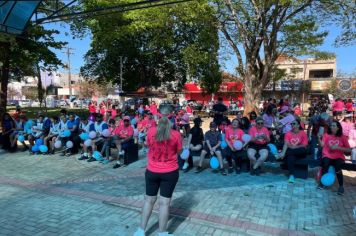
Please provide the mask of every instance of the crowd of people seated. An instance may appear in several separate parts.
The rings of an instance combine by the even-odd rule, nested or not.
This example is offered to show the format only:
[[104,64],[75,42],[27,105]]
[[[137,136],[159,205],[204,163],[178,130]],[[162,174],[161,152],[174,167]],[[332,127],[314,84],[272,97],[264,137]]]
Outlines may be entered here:
[[[321,161],[323,172],[327,171],[330,165],[335,166],[337,178],[340,186],[339,193],[343,193],[343,182],[341,166],[345,159],[345,153],[355,156],[356,140],[356,131],[354,118],[345,106],[342,112],[334,112],[332,117],[325,111],[315,113],[309,117],[307,127],[288,102],[276,104],[273,99],[268,100],[268,104],[265,104],[262,116],[258,116],[254,111],[244,117],[242,112],[238,112],[232,120],[225,116],[227,108],[223,103],[221,98],[213,107],[214,119],[209,125],[209,130],[204,134],[201,127],[203,120],[196,116],[193,121],[193,127],[190,127],[190,119],[192,115],[185,109],[174,110],[168,117],[172,125],[172,129],[181,130],[182,136],[187,139],[185,148],[193,152],[200,152],[200,158],[195,169],[196,174],[203,171],[205,156],[216,156],[218,160],[221,174],[226,175],[234,172],[240,175],[243,162],[249,161],[249,174],[259,176],[261,172],[261,165],[268,157],[271,150],[270,144],[274,144],[279,152],[275,154],[275,158],[283,160],[289,171],[289,183],[295,183],[294,166],[295,161],[301,158],[305,158],[308,154]],[[141,144],[145,150],[145,140],[147,133],[151,127],[155,127],[157,120],[160,115],[157,105],[153,101],[150,106],[140,107],[133,113],[121,113],[113,106],[110,113],[104,113],[93,108],[93,103],[89,107],[89,117],[79,117],[75,114],[62,109],[58,116],[48,117],[42,112],[38,112],[36,119],[27,119],[19,108],[12,116],[6,112],[1,120],[2,129],[1,142],[4,149],[15,152],[18,143],[22,143],[23,147],[31,154],[52,154],[59,151],[63,155],[80,154],[79,160],[91,162],[100,160],[104,165],[115,160],[113,168],[122,166],[122,158],[126,151],[136,143]],[[183,161],[182,170],[186,172],[193,168],[192,154],[188,159]],[[117,155],[113,155],[112,148],[117,149]],[[227,169],[224,168],[224,158],[227,162]]]

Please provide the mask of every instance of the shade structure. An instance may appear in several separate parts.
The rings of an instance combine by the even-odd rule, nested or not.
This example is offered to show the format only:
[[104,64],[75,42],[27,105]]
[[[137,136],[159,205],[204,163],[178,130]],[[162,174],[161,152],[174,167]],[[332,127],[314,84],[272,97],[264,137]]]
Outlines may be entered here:
[[23,33],[28,23],[32,17],[42,0],[25,1],[25,0],[20,1],[12,0],[7,0],[3,1],[0,1],[0,32],[19,35]]

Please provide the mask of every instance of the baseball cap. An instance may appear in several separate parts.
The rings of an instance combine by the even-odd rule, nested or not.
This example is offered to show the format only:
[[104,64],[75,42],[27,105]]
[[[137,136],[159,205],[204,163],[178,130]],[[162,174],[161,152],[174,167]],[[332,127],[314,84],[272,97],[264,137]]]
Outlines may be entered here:
[[124,122],[126,120],[130,121],[130,117],[128,116],[124,116],[123,118]]

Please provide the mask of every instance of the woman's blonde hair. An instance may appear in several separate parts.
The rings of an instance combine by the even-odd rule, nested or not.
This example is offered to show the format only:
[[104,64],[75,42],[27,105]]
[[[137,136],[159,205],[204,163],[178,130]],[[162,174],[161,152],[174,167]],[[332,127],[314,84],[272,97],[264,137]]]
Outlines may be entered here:
[[160,142],[165,141],[170,139],[171,123],[169,119],[167,117],[163,116],[163,117],[159,119],[156,130],[156,134],[155,137],[156,141]]

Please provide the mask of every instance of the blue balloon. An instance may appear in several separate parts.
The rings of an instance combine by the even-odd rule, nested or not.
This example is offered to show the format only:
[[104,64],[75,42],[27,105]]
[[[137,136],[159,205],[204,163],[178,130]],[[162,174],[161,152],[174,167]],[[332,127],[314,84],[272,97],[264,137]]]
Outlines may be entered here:
[[327,173],[323,175],[321,179],[321,182],[323,185],[328,187],[333,185],[335,181],[335,175],[331,173]]
[[42,153],[44,153],[48,152],[48,147],[45,145],[40,145],[39,147],[39,151]]
[[31,149],[32,151],[33,152],[38,152],[39,150],[39,146],[35,145],[34,146],[33,145]]
[[37,139],[35,142],[36,146],[40,146],[44,144],[44,141],[41,139]]
[[217,169],[219,166],[219,161],[217,157],[213,156],[212,158],[211,156],[210,163],[210,167],[213,169]]
[[98,151],[94,151],[93,154],[93,158],[97,160],[102,160],[102,156],[100,152]]
[[276,146],[275,145],[270,143],[271,144],[266,145],[269,147],[270,151],[273,155],[277,155],[278,154],[278,150]]
[[19,135],[21,136],[18,136],[18,141],[20,142],[24,142],[25,141],[25,137],[23,135]]
[[131,120],[131,125],[133,125],[134,126],[137,122],[135,118]]
[[70,137],[71,135],[71,131],[70,130],[67,130],[63,131],[63,136],[66,137]]
[[328,170],[328,174],[329,173],[335,174],[335,170],[334,166],[330,166]]
[[225,139],[225,134],[222,133],[221,136],[221,148],[224,149],[228,146]]
[[89,139],[89,134],[87,133],[82,133],[78,136],[80,136],[81,140],[85,141],[85,140]]

